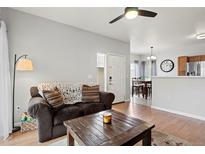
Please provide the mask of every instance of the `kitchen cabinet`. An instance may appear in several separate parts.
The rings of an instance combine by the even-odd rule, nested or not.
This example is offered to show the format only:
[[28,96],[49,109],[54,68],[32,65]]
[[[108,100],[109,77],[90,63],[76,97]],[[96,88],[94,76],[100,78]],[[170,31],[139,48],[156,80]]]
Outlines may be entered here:
[[102,68],[106,67],[105,66],[105,54],[98,53],[97,56],[97,67]]
[[201,61],[201,56],[192,56],[188,57],[188,62],[196,62]]
[[186,65],[188,61],[188,57],[186,56],[180,56],[182,57],[178,57],[178,75],[181,76],[185,76],[186,74]]
[[186,71],[187,67],[187,63],[194,62],[196,62],[205,61],[205,55],[198,55],[194,56],[184,56],[178,57],[178,75],[181,76],[186,76],[187,70]]
[[203,56],[200,56],[200,61],[205,61],[205,55],[201,55]]

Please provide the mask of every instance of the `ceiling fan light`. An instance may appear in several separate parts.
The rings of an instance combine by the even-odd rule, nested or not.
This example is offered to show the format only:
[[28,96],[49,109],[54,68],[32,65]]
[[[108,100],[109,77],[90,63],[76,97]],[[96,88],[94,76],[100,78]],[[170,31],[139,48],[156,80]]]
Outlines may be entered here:
[[125,13],[125,17],[128,19],[133,19],[137,17],[138,15],[138,11],[136,10],[131,10]]

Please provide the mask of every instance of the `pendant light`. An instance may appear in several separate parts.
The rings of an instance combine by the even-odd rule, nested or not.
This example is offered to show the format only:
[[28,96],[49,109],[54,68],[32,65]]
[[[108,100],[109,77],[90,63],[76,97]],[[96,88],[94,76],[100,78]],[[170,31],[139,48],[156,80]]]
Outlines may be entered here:
[[156,60],[156,56],[153,56],[153,46],[149,47],[151,48],[151,52],[150,56],[147,57],[147,60]]

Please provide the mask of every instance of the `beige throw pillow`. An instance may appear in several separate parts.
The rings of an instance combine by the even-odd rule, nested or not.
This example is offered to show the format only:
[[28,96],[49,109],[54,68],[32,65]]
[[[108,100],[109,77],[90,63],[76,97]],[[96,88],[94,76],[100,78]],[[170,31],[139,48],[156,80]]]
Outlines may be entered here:
[[99,87],[99,85],[92,86],[84,85],[82,87],[82,102],[100,102]]

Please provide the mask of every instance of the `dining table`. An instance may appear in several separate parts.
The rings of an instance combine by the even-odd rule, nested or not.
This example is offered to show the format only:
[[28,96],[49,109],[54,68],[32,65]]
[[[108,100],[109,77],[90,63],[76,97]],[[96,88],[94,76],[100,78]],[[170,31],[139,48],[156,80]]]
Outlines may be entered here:
[[[148,95],[148,85],[153,83],[152,82],[151,80],[136,80],[134,81],[133,82],[132,87],[134,87],[135,83],[134,85],[134,82],[141,82],[139,83],[144,84],[142,94],[143,98],[147,99]],[[132,88],[132,94],[134,89],[134,88]]]

